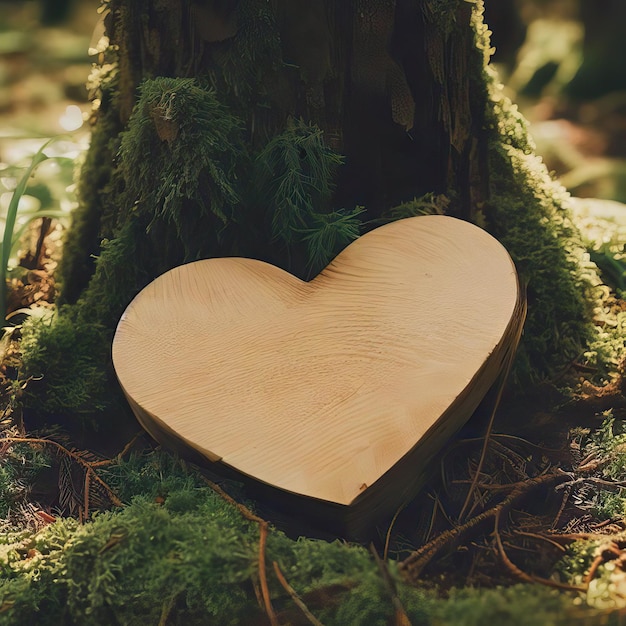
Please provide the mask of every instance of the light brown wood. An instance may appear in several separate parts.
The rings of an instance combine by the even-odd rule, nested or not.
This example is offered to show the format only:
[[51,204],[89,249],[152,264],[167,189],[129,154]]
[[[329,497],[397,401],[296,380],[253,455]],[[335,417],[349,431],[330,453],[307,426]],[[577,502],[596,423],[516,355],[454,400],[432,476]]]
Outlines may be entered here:
[[427,216],[401,220],[371,231],[350,245],[315,279],[307,283],[274,266],[255,260],[239,258],[209,259],[174,268],[151,283],[132,301],[119,323],[113,345],[113,359],[118,378],[141,424],[161,442],[182,442],[211,461],[219,461],[240,473],[284,491],[350,508],[363,503],[358,515],[391,510],[414,492],[418,476],[434,453],[467,420],[498,375],[524,320],[515,266],[502,245],[480,228],[447,216]]

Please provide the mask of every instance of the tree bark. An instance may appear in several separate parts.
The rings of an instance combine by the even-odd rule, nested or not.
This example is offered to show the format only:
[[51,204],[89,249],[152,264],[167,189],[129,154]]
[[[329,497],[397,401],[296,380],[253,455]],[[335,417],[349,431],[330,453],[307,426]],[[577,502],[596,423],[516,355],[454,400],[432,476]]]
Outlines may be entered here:
[[[475,204],[482,201],[487,174],[481,135],[484,122],[485,85],[480,72],[482,62],[470,24],[472,9],[468,2],[432,0],[356,0],[347,3],[334,0],[273,0],[270,4],[262,0],[200,2],[171,0],[133,2],[110,0],[106,21],[111,47],[116,48],[117,77],[100,117],[109,119],[109,133],[126,127],[137,98],[137,88],[143,79],[156,76],[197,77],[216,90],[220,99],[245,121],[248,143],[257,148],[283,129],[288,119],[303,119],[321,129],[328,145],[346,159],[339,173],[332,205],[340,207],[365,206],[367,219],[377,219],[391,207],[428,193],[455,195],[447,212],[471,220]],[[85,285],[84,259],[97,252],[100,237],[112,234],[103,228],[83,252],[82,275],[76,278],[72,269],[65,271],[65,297],[73,302]],[[95,182],[85,181],[82,194],[89,196]]]

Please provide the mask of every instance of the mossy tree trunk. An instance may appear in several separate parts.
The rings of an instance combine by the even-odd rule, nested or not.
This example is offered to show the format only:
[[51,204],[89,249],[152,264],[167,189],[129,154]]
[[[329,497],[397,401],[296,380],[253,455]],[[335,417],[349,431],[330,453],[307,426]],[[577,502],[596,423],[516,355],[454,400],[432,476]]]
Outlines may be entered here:
[[302,277],[314,276],[349,240],[387,220],[427,212],[444,212],[485,226],[509,248],[527,288],[530,307],[525,339],[517,370],[521,381],[543,377],[584,350],[589,330],[585,288],[578,260],[583,255],[563,206],[565,195],[534,157],[523,119],[500,93],[487,66],[489,45],[481,0],[110,0],[105,2],[108,45],[104,42],[96,75],[98,102],[92,144],[83,168],[80,186],[81,203],[67,239],[61,273],[65,317],[77,326],[97,326],[108,341],[125,304],[151,279],[174,265],[201,257],[236,255],[251,256],[275,263]]
[[[346,158],[338,174],[331,204],[336,207],[366,207],[365,219],[378,218],[391,207],[428,193],[447,194],[454,190],[455,199],[448,212],[471,220],[476,206],[485,200],[487,169],[483,133],[486,90],[482,75],[483,59],[475,45],[470,3],[453,0],[358,0],[351,2],[328,0],[257,0],[193,2],[189,0],[128,2],[111,0],[106,24],[111,45],[118,47],[116,80],[110,92],[105,95],[99,123],[110,134],[126,127],[138,97],[137,88],[144,79],[158,77],[194,77],[204,86],[216,89],[216,98],[244,122],[244,142],[254,152],[263,148],[271,138],[284,131],[290,120],[302,120],[321,129],[327,147]],[[72,301],[84,286],[87,276],[76,277],[68,269],[65,296]],[[161,114],[152,112],[156,132],[167,144],[166,130],[157,128]],[[93,234],[89,253],[98,251],[101,232]],[[83,194],[91,194],[92,181],[84,182]],[[89,223],[98,219],[95,209]],[[90,195],[85,204],[94,204]],[[109,152],[102,160],[111,160]]]

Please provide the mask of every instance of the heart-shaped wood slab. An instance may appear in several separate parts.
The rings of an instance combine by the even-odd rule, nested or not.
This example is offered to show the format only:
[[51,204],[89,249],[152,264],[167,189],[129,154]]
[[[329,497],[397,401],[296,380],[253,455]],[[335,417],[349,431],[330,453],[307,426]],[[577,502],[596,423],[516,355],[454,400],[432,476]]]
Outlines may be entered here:
[[468,419],[502,370],[504,361],[516,346],[525,313],[514,265],[502,245],[483,230],[467,222],[439,215],[403,219],[376,229],[352,243],[314,280],[307,283],[272,265],[244,258],[213,258],[175,268],[153,281],[132,301],[119,322],[113,345],[113,361],[120,383],[141,424],[161,442],[192,450],[241,474],[295,496],[294,503],[317,517],[341,517],[350,528],[387,514],[416,492],[426,465],[449,437]]

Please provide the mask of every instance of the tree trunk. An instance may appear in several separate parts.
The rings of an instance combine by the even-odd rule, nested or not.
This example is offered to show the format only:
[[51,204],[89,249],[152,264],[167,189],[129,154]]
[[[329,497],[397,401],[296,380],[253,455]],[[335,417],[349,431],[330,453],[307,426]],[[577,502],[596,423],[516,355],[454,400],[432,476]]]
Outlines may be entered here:
[[586,284],[577,261],[583,253],[564,209],[565,194],[535,159],[522,118],[500,92],[486,65],[490,49],[480,1],[442,0],[108,0],[105,22],[110,45],[102,45],[92,145],[82,172],[79,207],[67,240],[61,274],[65,313],[78,327],[99,325],[108,343],[121,313],[134,294],[157,275],[179,263],[202,257],[240,255],[268,260],[304,278],[313,276],[356,235],[392,219],[423,213],[445,213],[480,224],[502,241],[513,257],[529,294],[529,318],[516,373],[521,382],[549,376],[584,349],[589,331]]

